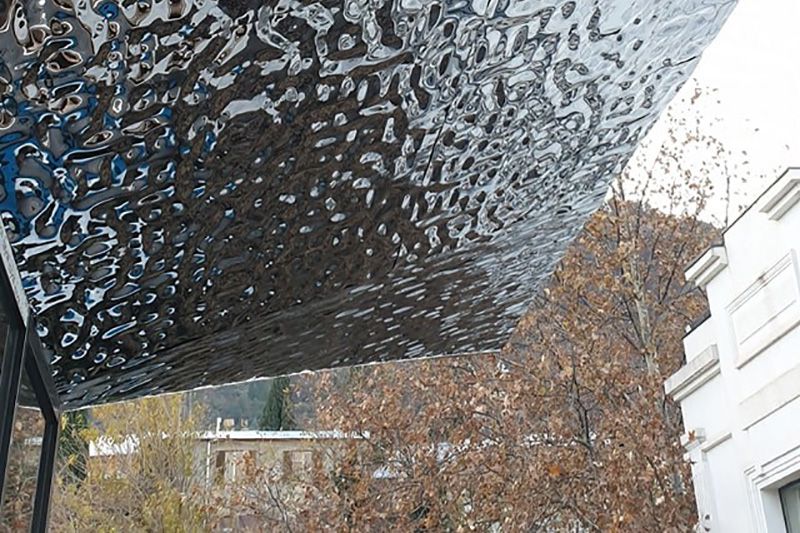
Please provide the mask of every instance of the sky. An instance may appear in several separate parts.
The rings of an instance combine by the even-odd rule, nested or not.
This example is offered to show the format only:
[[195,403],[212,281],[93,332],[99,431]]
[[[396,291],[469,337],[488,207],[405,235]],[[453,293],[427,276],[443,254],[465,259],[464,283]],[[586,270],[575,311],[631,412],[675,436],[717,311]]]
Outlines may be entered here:
[[[691,79],[672,102],[672,111],[677,114],[687,113],[685,100],[697,87],[717,90],[712,96],[699,99],[697,107],[702,116],[703,127],[718,139],[733,153],[738,172],[749,177],[746,183],[737,182],[734,191],[737,206],[747,205],[788,166],[800,166],[800,32],[796,29],[800,21],[800,0],[740,0],[717,37],[705,51]],[[659,121],[647,137],[651,144],[659,144],[665,137],[664,125]],[[728,215],[732,220],[734,212]]]

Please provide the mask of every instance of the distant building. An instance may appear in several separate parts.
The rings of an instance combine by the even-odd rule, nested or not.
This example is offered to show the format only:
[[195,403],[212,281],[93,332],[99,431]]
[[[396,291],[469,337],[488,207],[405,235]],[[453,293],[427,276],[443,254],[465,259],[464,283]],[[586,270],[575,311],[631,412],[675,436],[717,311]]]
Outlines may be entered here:
[[247,464],[276,471],[280,477],[310,480],[314,474],[329,470],[333,467],[331,455],[327,453],[335,443],[347,437],[340,431],[307,432],[303,431],[257,431],[251,430],[221,431],[201,432],[194,440],[195,451],[194,456],[203,463],[206,483],[235,483],[242,475],[237,471]]
[[800,169],[789,169],[737,220],[725,230],[723,243],[711,248],[685,271],[687,280],[707,289],[711,314],[684,338],[686,364],[665,382],[666,391],[681,405],[686,433],[682,440],[690,460],[700,518],[698,530],[729,533],[743,532],[800,533],[800,327],[800,265],[797,260],[800,246]]
[[[256,531],[287,518],[279,512],[284,505],[292,509],[301,509],[307,488],[313,485],[318,476],[330,474],[336,465],[347,442],[360,437],[337,431],[264,431],[219,429],[226,423],[219,421],[217,430],[186,434],[186,443],[191,446],[193,466],[191,470],[191,481],[205,488],[205,494],[219,502],[238,501],[238,506],[229,510],[229,515],[222,518],[217,531]],[[130,463],[140,451],[140,440],[135,434],[116,440],[102,437],[89,443],[89,470],[96,475],[107,477],[122,477],[131,472]]]
[[[194,434],[191,439],[195,464],[194,471],[199,479],[207,484],[224,484],[241,481],[242,476],[239,471],[244,465],[249,464],[263,470],[269,470],[282,479],[301,479],[310,480],[314,474],[330,470],[333,466],[330,452],[342,439],[355,438],[338,431],[270,431],[218,429]],[[103,464],[103,474],[116,473],[115,462],[138,452],[139,440],[134,434],[117,441],[102,437],[89,443],[89,461],[94,464]]]

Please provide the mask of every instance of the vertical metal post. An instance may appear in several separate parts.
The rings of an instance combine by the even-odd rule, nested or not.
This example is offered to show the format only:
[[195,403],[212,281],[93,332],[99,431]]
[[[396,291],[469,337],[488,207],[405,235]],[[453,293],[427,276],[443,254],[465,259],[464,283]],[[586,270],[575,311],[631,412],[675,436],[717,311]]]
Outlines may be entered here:
[[15,415],[24,357],[24,327],[11,323],[8,328],[0,373],[0,507],[2,507],[5,482],[13,433]]
[[54,473],[59,431],[59,423],[57,419],[46,421],[42,443],[38,472],[31,527],[32,533],[43,533],[47,531]]
[[58,398],[51,378],[49,365],[45,358],[38,336],[34,329],[35,322],[32,316],[28,321],[29,325],[25,341],[25,369],[40,408],[45,424],[39,463],[31,529],[32,533],[44,533],[47,529],[54,471],[60,425],[59,420],[59,407]]

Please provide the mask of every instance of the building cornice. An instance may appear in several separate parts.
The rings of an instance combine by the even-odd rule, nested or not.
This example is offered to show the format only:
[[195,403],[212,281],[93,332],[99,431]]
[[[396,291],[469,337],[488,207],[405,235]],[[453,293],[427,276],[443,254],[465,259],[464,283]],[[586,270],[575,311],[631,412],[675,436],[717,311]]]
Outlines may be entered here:
[[719,353],[716,345],[712,344],[695,357],[690,360],[674,374],[667,379],[664,386],[666,393],[679,402],[720,373],[719,360]]
[[731,439],[733,435],[730,431],[726,431],[711,438],[706,439],[701,445],[701,451],[706,454],[715,448],[727,441]]
[[800,381],[800,364],[770,382],[755,393],[741,401],[739,405],[739,415],[742,422],[742,429],[748,429],[800,396],[800,389],[797,385]]
[[763,203],[759,210],[767,215],[770,220],[776,221],[781,219],[800,199],[800,169],[796,168],[789,168],[784,172],[776,183],[766,191],[761,200]]
[[680,442],[684,449],[688,452],[690,452],[696,448],[700,447],[706,440],[705,428],[695,428],[681,435]]
[[684,273],[687,282],[692,283],[700,287],[704,287],[718,274],[727,266],[728,262],[727,254],[724,245],[718,245],[710,248],[698,259],[686,269]]

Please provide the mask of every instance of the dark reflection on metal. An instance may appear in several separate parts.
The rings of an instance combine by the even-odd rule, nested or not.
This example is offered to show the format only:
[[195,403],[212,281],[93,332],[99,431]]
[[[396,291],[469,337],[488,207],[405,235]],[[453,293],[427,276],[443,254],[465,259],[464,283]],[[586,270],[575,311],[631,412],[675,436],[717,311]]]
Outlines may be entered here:
[[465,1],[367,0],[242,2],[237,0],[8,1],[0,18],[0,205],[44,342],[52,351],[56,385],[69,407],[301,370],[499,348],[534,290],[546,276],[656,116],[688,73],[733,6],[730,0]]

